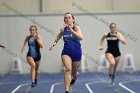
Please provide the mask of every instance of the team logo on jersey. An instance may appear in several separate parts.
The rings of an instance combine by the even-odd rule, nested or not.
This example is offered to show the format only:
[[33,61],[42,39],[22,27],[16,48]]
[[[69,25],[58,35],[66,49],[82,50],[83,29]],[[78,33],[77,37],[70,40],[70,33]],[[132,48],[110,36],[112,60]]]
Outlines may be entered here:
[[64,38],[71,37],[72,37],[72,34],[67,34],[69,35],[64,35]]
[[105,39],[110,40],[117,40],[117,37],[108,37]]

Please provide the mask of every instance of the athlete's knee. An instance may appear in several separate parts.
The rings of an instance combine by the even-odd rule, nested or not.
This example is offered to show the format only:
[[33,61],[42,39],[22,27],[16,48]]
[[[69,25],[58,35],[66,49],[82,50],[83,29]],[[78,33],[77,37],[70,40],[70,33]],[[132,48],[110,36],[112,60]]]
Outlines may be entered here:
[[115,67],[115,63],[110,63],[111,68],[112,67]]
[[35,64],[31,64],[31,68],[34,68],[35,70],[36,66]]
[[71,72],[72,70],[72,68],[70,67],[65,67],[65,71],[67,72]]

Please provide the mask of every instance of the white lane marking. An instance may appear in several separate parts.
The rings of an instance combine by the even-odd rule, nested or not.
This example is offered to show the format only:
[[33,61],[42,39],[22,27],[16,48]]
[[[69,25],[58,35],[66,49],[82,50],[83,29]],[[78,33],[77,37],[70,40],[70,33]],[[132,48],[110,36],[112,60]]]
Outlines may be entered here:
[[29,83],[24,83],[26,84],[21,84],[16,87],[11,93],[16,93],[16,92],[20,87],[31,84]]
[[128,91],[132,93],[137,93],[135,92],[124,85],[122,84],[124,83],[128,83],[138,81],[140,81],[140,80],[131,80],[133,81],[128,81],[120,82],[119,85]]
[[95,82],[86,83],[85,85],[90,93],[94,93],[92,89],[91,89],[89,85],[96,83],[100,83],[105,81],[93,81]]
[[59,82],[61,83],[56,83],[52,84],[50,91],[50,93],[53,93],[54,89],[54,87],[63,83],[65,82]]

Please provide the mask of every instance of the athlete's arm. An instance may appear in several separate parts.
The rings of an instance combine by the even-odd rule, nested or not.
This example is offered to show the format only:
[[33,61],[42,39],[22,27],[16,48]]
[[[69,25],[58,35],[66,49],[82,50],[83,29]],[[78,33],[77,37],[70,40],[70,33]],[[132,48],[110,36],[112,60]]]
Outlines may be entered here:
[[49,50],[53,50],[52,49],[57,43],[61,38],[63,34],[64,28],[61,28],[59,33],[57,34],[56,38],[51,46]]
[[25,40],[22,48],[21,53],[22,54],[28,41],[28,37],[30,36],[27,36]]
[[128,44],[127,43],[125,39],[121,33],[116,33],[118,34],[115,34],[118,39],[124,44]]
[[40,47],[43,48],[43,44],[42,37],[39,35],[37,35],[37,41]]
[[103,46],[104,40],[106,37],[108,33],[106,33],[101,37],[99,50],[103,50]]
[[71,32],[75,34],[77,38],[80,38],[78,39],[83,40],[83,36],[79,26],[75,25],[74,31],[71,27],[69,27]]

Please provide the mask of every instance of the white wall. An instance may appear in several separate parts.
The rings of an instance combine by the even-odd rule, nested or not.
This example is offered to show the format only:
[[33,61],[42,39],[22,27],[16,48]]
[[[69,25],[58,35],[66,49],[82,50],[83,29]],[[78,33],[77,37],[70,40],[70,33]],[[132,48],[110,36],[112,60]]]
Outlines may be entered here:
[[[26,52],[25,50],[23,54],[20,54],[21,49],[25,38],[29,33],[28,29],[31,24],[34,24],[38,26],[38,30],[39,34],[43,37],[44,46],[46,46],[41,50],[42,56],[42,60],[40,68],[41,73],[42,72],[51,72],[49,73],[60,72],[62,68],[63,69],[60,56],[61,56],[61,51],[63,47],[63,42],[61,39],[60,41],[55,48],[51,51],[49,51],[49,48],[55,38],[56,34],[57,33],[58,33],[60,27],[63,26],[63,14],[55,15],[45,15],[41,14],[43,15],[26,15],[22,16],[6,15],[0,15],[0,43],[4,44],[6,47],[14,53],[23,58],[26,59],[27,47]],[[139,65],[140,67],[139,59],[140,61],[138,50],[140,46],[139,40],[140,30],[139,26],[140,18],[140,13],[96,13],[92,14],[75,14],[76,23],[80,25],[82,32],[84,36],[84,40],[80,43],[82,43],[83,53],[88,55],[93,58],[99,61],[99,57],[100,53],[98,49],[99,49],[99,42],[100,38],[105,32],[109,31],[108,27],[108,23],[114,22],[116,23],[119,30],[125,37],[128,43],[126,46],[121,44],[120,45],[121,50],[122,54],[122,58],[118,68],[118,70],[121,70],[122,68],[124,54],[131,53],[133,54],[135,60],[136,70],[140,70]],[[8,54],[7,52],[1,49],[0,50],[0,73],[8,73],[13,56]],[[89,62],[90,68],[89,66],[90,71],[97,71],[97,64],[93,62]],[[24,72],[25,73],[29,73],[29,65],[24,62],[22,64],[22,68]]]
[[[85,9],[91,12],[99,12],[116,11],[121,11],[125,12],[129,11],[130,12],[135,11],[139,12],[140,10],[140,0],[4,0],[0,0],[0,14],[11,14],[12,12],[5,8],[5,5],[7,5],[23,13],[30,13],[34,14],[36,13],[40,13],[40,9],[44,10],[41,12],[44,13],[50,14],[62,13],[66,13],[64,12],[69,11],[73,13],[80,13],[82,12],[78,10],[72,5],[75,3],[79,6],[80,6]],[[40,1],[42,1],[42,3],[41,3]],[[42,6],[40,5],[42,4]]]
[[18,10],[19,11],[23,13],[39,13],[40,9],[40,5],[39,1],[41,0],[0,0],[0,13],[3,14],[12,14],[12,12],[8,10],[5,6],[9,6],[13,8]]

